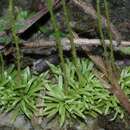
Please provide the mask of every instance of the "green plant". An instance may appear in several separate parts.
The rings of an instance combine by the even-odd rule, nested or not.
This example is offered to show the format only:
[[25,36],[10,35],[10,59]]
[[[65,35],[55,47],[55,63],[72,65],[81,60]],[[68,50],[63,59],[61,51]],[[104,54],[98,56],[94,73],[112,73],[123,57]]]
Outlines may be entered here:
[[45,75],[47,74],[42,74],[37,77],[38,76],[32,76],[32,75],[29,68],[27,68],[21,71],[21,79],[20,86],[17,85],[17,77],[16,79],[17,71],[14,69],[4,71],[4,75],[2,79],[2,77],[0,77],[0,105],[1,111],[7,111],[5,112],[14,111],[16,115],[16,116],[23,113],[24,114],[29,118],[31,118],[32,114],[35,112],[36,108],[36,98],[38,97],[38,93],[42,90],[44,89],[44,83]]
[[[105,11],[106,19],[106,26],[109,39],[109,43],[110,43],[109,47],[108,47],[106,46],[105,41],[105,35],[104,37],[103,29],[102,24],[103,26],[101,12],[100,2],[101,2],[100,0],[96,0],[97,4],[96,3],[97,7],[97,11],[98,23],[98,27],[101,40],[100,39],[101,43],[101,44],[104,50],[104,61],[107,73],[107,76],[109,80],[111,83],[112,85],[112,82],[115,82],[113,78],[113,75],[118,75],[115,73],[118,73],[118,70],[116,65],[115,64],[114,59],[114,55],[112,41],[113,35],[112,37],[111,26],[109,14],[108,2],[107,0],[103,0],[104,2]],[[108,48],[110,49],[110,51],[109,53]]]
[[124,91],[129,97],[130,99],[130,67],[126,67],[126,68],[122,70],[121,74],[120,78],[121,76],[119,83],[120,83],[122,88]]
[[[39,32],[42,33],[46,36],[50,36],[55,37],[55,34],[54,29],[51,28],[46,25],[41,26],[39,28]],[[65,32],[60,31],[59,34],[61,38],[62,38],[66,37],[67,33]]]
[[80,70],[80,66],[79,66],[76,52],[76,47],[74,42],[73,31],[71,27],[70,22],[69,16],[68,13],[69,15],[67,7],[65,0],[61,0],[63,8],[65,18],[65,22],[68,30],[69,35],[68,33],[69,36],[68,37],[70,41],[71,49],[72,56],[74,65],[75,65],[78,78],[79,78],[79,82],[82,82],[82,78],[83,78],[81,74],[80,73],[79,68]]
[[[76,75],[76,69],[72,62],[68,61],[66,63],[67,68],[68,84],[68,92],[66,96],[64,92],[63,82],[63,78],[61,75],[61,70],[60,68],[53,65],[50,65],[51,72],[50,72],[52,76],[55,80],[53,82],[51,81],[45,84],[46,90],[47,88],[46,96],[42,98],[44,98],[45,108],[43,114],[49,117],[54,116],[57,114],[59,115],[61,127],[66,119],[71,117],[75,118],[79,117],[85,119],[87,115],[88,116],[92,116],[95,117],[99,114],[104,114],[106,115],[114,111],[115,113],[114,117],[112,118],[114,119],[118,116],[121,118],[125,117],[124,116],[124,111],[122,107],[120,106],[119,102],[115,96],[112,96],[110,92],[104,88],[103,87],[100,82],[94,75],[92,72],[93,66],[92,62],[88,60],[82,59],[84,60],[78,60],[78,62],[80,66],[80,73],[83,75],[84,79],[82,83],[78,82],[78,78]],[[130,89],[125,89],[126,92]]]
[[[44,104],[43,111],[43,115],[48,117],[52,117],[58,114],[61,127],[63,125],[66,119],[79,117],[85,120],[87,116],[91,116],[95,117],[100,114],[104,114],[106,115],[114,112],[115,114],[113,118],[114,119],[117,117],[123,118],[125,113],[123,108],[120,106],[119,102],[115,96],[114,96],[102,86],[100,82],[95,76],[92,71],[93,63],[86,59],[78,60],[80,67],[80,73],[83,75],[84,79],[82,83],[78,82],[78,78],[76,74],[76,69],[73,63],[68,60],[66,61],[68,81],[68,92],[66,96],[64,89],[63,75],[61,75],[62,71],[60,67],[48,63],[50,67],[50,71],[37,76],[32,75],[29,68],[27,68],[21,71],[21,83],[19,87],[16,80],[17,70],[12,67],[5,69],[3,75],[0,75],[0,112],[7,112],[14,111],[15,117],[20,114],[25,114],[29,118],[31,118],[36,109],[36,100],[39,96],[39,92],[44,89],[46,94],[43,98]],[[123,89],[126,94],[130,96],[130,88],[129,81],[130,71],[130,67],[124,69],[121,74],[121,78],[119,82]]]
[[60,35],[60,31],[55,17],[53,10],[53,2],[55,1],[49,0],[47,2],[48,9],[50,13],[52,25],[54,29],[55,33],[56,44],[58,51],[59,57],[61,62],[61,66],[63,73],[60,74],[63,74],[64,80],[65,93],[67,93],[68,81],[66,72],[66,68],[64,58],[63,51],[63,47],[61,43]]
[[9,0],[9,1],[8,16],[10,24],[11,23],[10,27],[11,26],[12,37],[16,48],[16,57],[17,71],[17,78],[16,82],[17,80],[17,85],[20,86],[21,78],[21,73],[20,75],[21,71],[21,67],[20,62],[21,58],[19,44],[19,37],[17,36],[16,29],[16,25],[15,27],[16,22],[14,10],[14,0]]
[[4,59],[2,54],[0,54],[0,74],[3,75],[4,71],[4,66],[5,62],[4,64]]

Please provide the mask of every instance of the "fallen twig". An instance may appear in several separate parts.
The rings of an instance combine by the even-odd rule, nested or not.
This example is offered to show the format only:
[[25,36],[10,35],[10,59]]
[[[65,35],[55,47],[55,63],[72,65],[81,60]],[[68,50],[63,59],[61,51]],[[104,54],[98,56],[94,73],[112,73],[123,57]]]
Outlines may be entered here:
[[[54,40],[48,41],[44,39],[39,40],[37,43],[33,42],[27,42],[22,44],[23,46],[24,47],[31,48],[35,48],[44,47],[42,48],[46,47],[44,48],[54,47],[56,46],[56,42]],[[77,38],[73,40],[75,41],[74,42],[77,47],[84,47],[89,46],[87,47],[91,46],[89,47],[94,46],[100,46],[101,44],[100,39],[89,39],[81,38]],[[122,41],[120,44],[120,46],[116,46],[118,45],[117,41],[112,40],[114,41],[112,41],[113,45],[113,48],[116,49],[120,49],[122,47],[130,47],[130,42],[128,41]],[[62,40],[61,38],[61,43],[62,43],[64,50],[69,50],[71,47],[69,39],[65,38],[63,38]],[[109,40],[105,40],[106,47],[107,46],[111,45],[110,44],[110,41]]]
[[[39,48],[41,51],[45,51],[45,49],[47,49],[56,48],[56,44],[55,40],[51,40],[49,41],[48,39],[48,41],[44,39],[42,39],[37,42],[26,42],[21,44],[20,48],[23,50],[28,51],[25,49],[35,50]],[[101,46],[100,39],[86,39],[80,38],[76,38],[75,37],[74,42],[76,46],[76,48],[82,48],[83,50],[87,47],[96,47]],[[119,50],[117,51],[122,51],[123,46],[124,47],[127,48],[125,47],[130,47],[130,42],[128,41],[122,41],[120,44],[120,46],[117,46],[118,43],[117,42],[113,40],[113,50],[115,51]],[[69,51],[71,48],[70,42],[69,39],[65,38],[63,38],[62,40],[61,38],[61,43],[63,47],[63,48],[65,51]],[[11,47],[7,47],[7,48],[3,46],[0,46],[0,50],[3,52],[4,52],[5,55],[7,55],[15,51],[15,48]],[[106,47],[107,45],[108,47],[110,43],[109,40],[105,40]],[[35,52],[34,50],[33,52]]]

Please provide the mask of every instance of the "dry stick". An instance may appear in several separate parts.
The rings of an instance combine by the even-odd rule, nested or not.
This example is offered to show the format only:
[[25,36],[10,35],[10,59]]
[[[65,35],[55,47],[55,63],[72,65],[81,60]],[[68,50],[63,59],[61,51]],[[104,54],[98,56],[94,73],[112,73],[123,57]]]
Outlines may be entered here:
[[[21,49],[26,49],[41,48],[45,48],[45,49],[47,48],[56,47],[56,41],[52,40],[48,40],[48,41],[44,39],[40,39],[38,43],[32,42],[26,42],[21,44],[21,46],[22,44]],[[82,48],[84,49],[86,47],[101,46],[100,40],[98,39],[92,39],[78,38],[74,38],[74,42],[77,48],[80,47],[78,48]],[[120,44],[120,46],[116,46],[119,44],[117,42],[113,40],[112,42],[113,44],[113,49],[116,51],[122,49],[123,47],[127,48],[125,47],[130,47],[130,42],[128,41],[122,41]],[[62,38],[64,39],[61,39],[61,43],[63,47],[64,50],[69,50],[71,49],[70,40],[66,38]],[[7,55],[13,52],[14,50],[14,48],[7,48],[3,46],[2,47],[3,52],[4,50],[4,55]],[[106,47],[107,46],[111,45],[110,44],[110,41],[109,40],[105,40]]]
[[[21,44],[24,46],[22,47],[29,48],[38,48],[42,47],[45,48],[54,47],[56,46],[56,42],[53,40],[54,41],[50,40],[50,42],[48,39],[48,41],[44,39],[40,39],[42,40],[39,40],[38,44],[36,44],[33,42],[28,42]],[[76,43],[76,47],[83,47],[81,48],[88,46],[88,47],[91,46],[89,47],[94,46],[100,46],[101,44],[100,39],[93,39],[79,38],[75,38],[74,40],[73,38],[75,45]],[[122,41],[120,44],[120,46],[116,46],[118,45],[118,42],[113,40],[112,43],[113,44],[113,48],[117,50],[121,48],[122,47],[130,47],[130,42],[128,41]],[[64,39],[61,39],[61,42],[63,46],[64,50],[70,50],[71,46],[70,44],[70,40],[66,38],[62,38]],[[111,45],[110,44],[110,41],[109,40],[105,40],[106,47],[107,46]]]
[[[32,42],[27,42],[20,45],[22,45],[21,47],[23,54],[25,49],[26,52],[26,49],[32,49],[39,48],[46,49],[56,47],[56,42],[54,40],[50,40],[41,39],[38,43]],[[84,49],[87,47],[91,47],[95,46],[98,47],[96,46],[101,46],[100,40],[98,39],[86,39],[80,38],[76,38],[75,37],[74,42],[76,46],[77,49],[78,47]],[[124,48],[129,47],[130,47],[130,42],[128,41],[123,41],[119,44],[121,45],[117,47],[118,42],[117,44],[117,42],[113,40],[112,42],[113,44],[113,48],[115,51],[119,50],[120,51],[124,46]],[[61,43],[63,47],[63,50],[69,50],[71,49],[70,40],[66,38],[62,38],[64,39],[61,39]],[[6,48],[6,46],[3,50],[5,56],[11,54],[9,53],[13,53],[15,49],[13,48]],[[109,40],[105,40],[106,47],[107,45],[108,47],[110,43]]]
[[[76,6],[82,10],[85,12],[83,13],[89,14],[93,19],[98,20],[97,14],[91,3],[87,3],[80,0],[81,1],[77,0],[72,0],[73,4],[75,4],[75,6]],[[111,22],[110,24],[110,28],[111,32],[113,35],[113,36],[118,43],[119,44],[121,40],[121,34],[119,32]],[[108,28],[107,27],[107,22],[106,18],[102,16],[101,21],[102,19],[102,27]]]

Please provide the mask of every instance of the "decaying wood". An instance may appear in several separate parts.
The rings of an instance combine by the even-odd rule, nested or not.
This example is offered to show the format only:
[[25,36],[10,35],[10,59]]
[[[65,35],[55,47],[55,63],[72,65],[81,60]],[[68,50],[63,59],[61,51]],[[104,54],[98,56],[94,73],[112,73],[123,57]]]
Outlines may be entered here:
[[[89,14],[93,19],[97,20],[98,18],[96,11],[93,7],[91,3],[87,2],[89,3],[87,3],[82,0],[83,1],[79,0],[72,0],[73,4],[74,4],[79,8],[85,12],[83,13]],[[110,24],[110,28],[111,32],[113,35],[113,36],[118,43],[119,44],[121,40],[121,35],[114,25],[111,23]],[[106,18],[102,16],[101,18],[102,22],[102,27],[108,28],[107,27],[107,19]]]

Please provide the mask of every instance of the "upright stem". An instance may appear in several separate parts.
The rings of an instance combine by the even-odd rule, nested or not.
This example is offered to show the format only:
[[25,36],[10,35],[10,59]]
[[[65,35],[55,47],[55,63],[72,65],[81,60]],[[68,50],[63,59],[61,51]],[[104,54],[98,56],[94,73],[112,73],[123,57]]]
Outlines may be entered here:
[[4,71],[4,61],[3,56],[4,55],[0,54],[0,60],[1,68],[1,72],[0,72],[3,79]]
[[61,63],[61,67],[63,72],[64,81],[65,89],[65,93],[67,93],[68,79],[67,74],[66,67],[64,59],[63,51],[63,47],[61,43],[60,37],[60,33],[57,23],[56,19],[53,12],[53,1],[52,0],[48,0],[47,2],[48,6],[48,9],[50,13],[51,17],[52,24],[55,31],[56,42],[56,46],[57,46],[60,59]]
[[107,31],[109,35],[110,47],[110,56],[112,68],[114,71],[115,72],[116,72],[116,68],[114,62],[114,56],[112,42],[112,35],[110,27],[110,20],[109,13],[108,4],[106,0],[104,0],[105,7],[105,11],[107,20]]
[[97,0],[97,5],[96,3],[97,7],[97,11],[98,21],[98,27],[101,39],[100,42],[101,40],[101,45],[102,45],[104,50],[105,60],[109,59],[108,58],[107,48],[105,44],[105,40],[104,35],[102,29],[102,19],[100,9],[100,0]]
[[68,30],[69,34],[69,38],[71,46],[72,54],[73,58],[73,62],[76,68],[76,72],[80,82],[81,80],[82,82],[82,77],[80,73],[80,66],[79,66],[76,52],[76,49],[73,37],[73,33],[72,29],[70,25],[70,21],[69,23],[70,19],[69,21],[68,11],[66,5],[65,0],[62,0],[63,10],[64,10],[65,20]]
[[16,59],[17,65],[17,75],[18,81],[16,82],[20,85],[21,80],[21,76],[20,71],[21,73],[20,60],[20,54],[19,43],[19,39],[16,33],[15,20],[14,10],[13,6],[14,4],[14,0],[9,0],[9,17],[11,25],[11,29],[13,37],[14,42],[16,47],[16,55],[17,61]]

